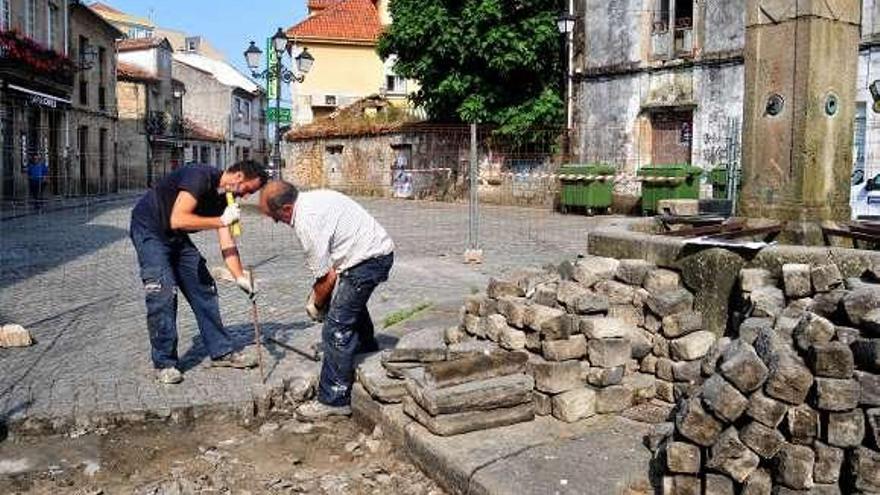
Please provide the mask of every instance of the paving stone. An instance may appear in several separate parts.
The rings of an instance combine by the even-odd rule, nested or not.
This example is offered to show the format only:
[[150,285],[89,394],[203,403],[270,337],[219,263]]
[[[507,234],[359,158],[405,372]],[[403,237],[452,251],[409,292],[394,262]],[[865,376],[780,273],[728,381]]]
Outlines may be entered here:
[[815,453],[815,461],[813,474],[814,482],[820,484],[835,484],[839,481],[844,455],[844,450],[830,446],[818,441],[812,446]]
[[480,340],[472,339],[467,341],[447,346],[446,361],[452,361],[472,357],[478,355],[505,354],[507,352],[500,348],[496,343],[486,340]]
[[610,305],[631,305],[634,299],[635,291],[635,287],[613,280],[603,280],[595,284],[594,289],[598,294],[607,298]]
[[644,312],[645,307],[647,303],[647,299],[651,297],[651,293],[642,287],[636,287],[633,297],[633,306],[640,310]]
[[751,345],[744,343],[730,345],[724,352],[719,370],[724,376],[728,380],[743,393],[749,393],[758,389],[763,385],[769,375],[769,371],[767,367],[757,354]]
[[580,314],[594,314],[607,312],[610,304],[608,298],[585,288],[581,285],[575,282],[569,281],[564,281],[560,283],[557,293],[557,300],[565,306],[570,311]]
[[662,327],[662,320],[655,315],[649,312],[646,312],[645,317],[645,323],[644,325],[645,329],[654,334],[660,331]]
[[847,292],[845,289],[834,289],[829,292],[816,293],[813,298],[813,302],[809,309],[809,310],[826,318],[832,318],[842,308],[841,303],[842,299]]
[[504,329],[499,338],[499,344],[502,348],[513,351],[525,349],[526,345],[526,333],[510,326]]
[[433,362],[445,360],[446,356],[446,344],[444,338],[444,328],[428,328],[427,329],[408,332],[401,337],[394,348],[386,352],[383,356],[383,361],[392,362]]
[[755,268],[745,268],[740,271],[740,287],[742,291],[747,293],[763,287],[775,287],[777,283],[771,272],[765,269]]
[[739,331],[739,341],[753,345],[760,329],[773,329],[773,318],[761,317],[748,317],[740,324]]
[[500,340],[500,336],[508,326],[505,316],[498,314],[494,314],[485,318],[483,325],[484,337],[494,342],[498,342]]
[[621,259],[615,275],[617,279],[629,285],[640,286],[644,283],[645,279],[650,271],[656,268],[653,264],[641,259]]
[[656,397],[661,400],[670,403],[675,403],[674,384],[668,381],[658,379],[656,383]]
[[525,371],[528,358],[528,354],[521,352],[504,352],[488,354],[478,354],[453,360],[429,364],[425,367],[424,380],[426,385],[438,388],[454,386],[469,382],[509,375],[520,374]]
[[686,382],[694,382],[699,380],[702,376],[702,361],[677,361],[672,363],[673,377],[675,381]]
[[734,495],[736,492],[733,480],[726,476],[715,473],[708,473],[705,475],[704,486],[704,495]]
[[839,326],[835,327],[836,338],[838,341],[846,345],[851,346],[853,343],[861,338],[861,332],[857,329],[851,327]]
[[615,274],[620,263],[617,259],[592,256],[588,256],[578,261],[575,266],[572,276],[576,281],[589,288],[599,281],[612,279]]
[[523,291],[526,297],[532,297],[539,286],[548,283],[556,283],[561,279],[555,268],[545,268],[532,266],[532,267],[519,268],[511,272],[508,279]]
[[17,324],[8,324],[0,326],[0,348],[6,348],[27,347],[33,345],[33,340],[29,331],[22,326]]
[[634,330],[634,326],[618,318],[604,317],[598,318],[585,318],[580,320],[580,331],[590,339],[619,338],[629,337]]
[[785,417],[787,411],[787,407],[784,403],[768,397],[760,391],[756,391],[750,398],[746,413],[751,418],[771,428],[776,428],[782,421]]
[[795,352],[793,348],[793,342],[791,338],[780,334],[773,329],[762,329],[759,332],[753,346],[759,357],[768,365],[778,354],[787,354]]
[[821,410],[828,411],[847,411],[854,408],[859,404],[860,396],[860,387],[858,381],[850,379],[816,378],[815,385],[816,407]]
[[447,345],[459,343],[469,338],[468,334],[459,326],[452,326],[446,328],[444,335],[444,340]]
[[534,304],[527,307],[524,322],[526,326],[534,331],[539,332],[547,338],[559,339],[568,338],[568,330],[566,321],[567,313],[563,310]]
[[577,361],[555,362],[550,362],[536,356],[532,355],[528,364],[529,372],[534,376],[536,389],[549,394],[555,394],[583,387],[583,383],[580,378],[580,365]]
[[668,442],[665,451],[667,469],[672,473],[689,474],[699,474],[701,469],[702,459],[700,447],[689,443],[681,442]]
[[701,384],[697,383],[683,382],[676,382],[673,384],[674,388],[674,397],[675,403],[683,399],[692,397],[696,395],[700,388]]
[[488,411],[471,411],[467,412],[432,416],[423,409],[410,397],[405,397],[403,401],[404,412],[436,435],[445,436],[455,435],[463,433],[500,427],[533,420],[535,415],[534,404],[530,402],[509,408],[495,409]]
[[862,371],[855,371],[855,377],[860,385],[860,405],[865,406],[880,406],[880,375],[875,374]]
[[635,373],[624,377],[622,385],[631,391],[633,405],[637,405],[645,403],[652,400],[656,397],[656,388],[657,380],[655,376],[641,373]]
[[713,333],[706,331],[699,331],[671,341],[670,342],[670,354],[673,359],[689,361],[700,359],[706,355],[714,342],[716,341],[716,337]]
[[357,369],[356,374],[357,381],[362,384],[368,393],[377,400],[384,403],[399,403],[406,394],[406,386],[405,381],[388,377],[385,369],[381,363],[380,355],[377,353],[364,361]]
[[822,344],[814,346],[810,349],[808,362],[814,374],[819,377],[845,379],[853,377],[854,367],[854,360],[852,352],[848,346],[840,342],[831,342],[826,344]]
[[648,354],[650,355],[645,356],[640,363],[640,372],[645,373],[656,375],[656,369],[658,358],[652,354]]
[[521,297],[525,296],[525,290],[521,288],[511,281],[501,280],[493,278],[490,278],[486,292],[487,296],[494,299],[498,299],[504,297]]
[[865,410],[866,421],[866,440],[865,444],[872,448],[880,450],[880,408],[872,408]]
[[789,407],[786,417],[786,424],[789,438],[791,442],[799,444],[811,444],[815,438],[819,437],[819,431],[820,425],[818,412],[803,403],[802,405]]
[[799,322],[794,330],[793,336],[796,344],[800,350],[806,352],[814,345],[828,344],[835,335],[835,325],[828,320],[812,313],[807,313]]
[[803,403],[813,383],[813,376],[797,357],[787,354],[777,354],[768,365],[769,375],[764,387],[765,393],[769,396],[794,405]]
[[781,312],[777,317],[774,325],[774,329],[777,333],[785,336],[787,340],[789,339],[793,340],[795,336],[795,331],[802,322],[802,320],[810,314],[799,306],[792,303]]
[[624,377],[624,366],[619,366],[611,368],[590,367],[586,376],[586,382],[595,387],[604,387],[621,384]]
[[464,306],[466,313],[471,315],[480,316],[480,311],[479,311],[481,300],[484,298],[489,298],[483,294],[472,294],[465,297]]
[[654,346],[652,350],[653,354],[659,358],[670,358],[669,341],[664,337],[658,334],[655,334],[654,342]]
[[662,495],[702,495],[702,486],[700,478],[693,476],[678,475],[676,476],[664,476],[663,480]]
[[652,296],[647,300],[647,306],[653,313],[662,318],[667,316],[692,310],[693,306],[693,295],[686,289],[680,288],[675,290],[660,292],[652,292]]
[[669,315],[662,318],[662,330],[664,335],[669,338],[677,338],[694,332],[703,328],[703,317],[701,312],[697,311],[685,311],[685,312]]
[[721,423],[710,414],[704,410],[698,398],[691,398],[681,404],[676,414],[675,421],[678,431],[681,435],[700,446],[708,447],[714,444],[721,432],[722,428]]
[[547,416],[552,414],[552,396],[537,391],[533,391],[533,400],[535,407],[535,414],[539,416]]
[[552,397],[552,413],[554,417],[562,421],[570,423],[593,416],[597,411],[597,394],[593,390],[586,388],[581,388],[561,393]]
[[749,296],[753,307],[752,316],[759,317],[775,317],[783,310],[785,303],[785,296],[782,290],[775,287],[762,287],[752,291]]
[[506,318],[509,325],[521,329],[525,327],[525,321],[526,311],[528,307],[528,303],[527,299],[519,297],[503,297],[498,300],[498,311]]
[[656,269],[650,271],[647,275],[643,284],[644,288],[653,294],[676,290],[680,287],[680,275],[674,271],[663,269]]
[[558,307],[557,294],[559,286],[557,283],[544,283],[536,286],[534,295],[532,299],[534,303],[550,307]]
[[808,296],[812,293],[811,282],[811,272],[810,265],[806,264],[785,264],[782,268],[783,282],[786,296],[793,298],[804,297]]
[[707,354],[701,360],[701,373],[705,376],[709,376],[715,373],[722,356],[731,344],[731,339],[728,337],[723,337],[714,343]]
[[540,354],[543,350],[541,334],[537,332],[531,331],[524,332],[525,338],[525,349],[534,353]]
[[608,309],[608,317],[617,318],[635,327],[640,327],[644,326],[645,314],[643,309],[630,304],[625,304],[621,305],[611,305]]
[[720,434],[716,443],[711,447],[707,467],[717,470],[728,475],[734,480],[740,483],[744,482],[758,467],[760,460],[757,454],[745,446],[740,439],[737,431],[734,427],[730,427]]
[[579,359],[585,356],[587,351],[586,340],[584,335],[579,334],[571,337],[565,340],[547,340],[543,341],[543,354],[544,358],[550,361],[564,361],[574,359]]
[[772,459],[779,450],[785,441],[785,437],[776,428],[771,428],[760,423],[753,421],[746,425],[740,432],[740,438],[745,445],[764,459]]
[[806,490],[812,488],[814,483],[813,478],[815,455],[812,449],[802,445],[786,444],[782,446],[776,458],[776,463],[774,471],[774,480],[778,483],[786,487],[798,490]]
[[826,432],[826,442],[831,445],[844,448],[855,447],[862,444],[866,432],[864,412],[860,409],[849,412],[828,413]]
[[640,360],[652,353],[654,342],[654,336],[642,328],[634,327],[632,333],[626,338],[630,341],[631,347],[631,355],[633,359]]
[[623,385],[616,385],[598,389],[596,389],[596,411],[601,414],[612,413],[617,413],[623,411],[631,406],[633,402],[633,390]]
[[824,265],[814,266],[811,269],[811,276],[813,289],[818,293],[828,292],[837,287],[843,284],[843,279],[839,268],[834,264],[828,264]]
[[772,479],[770,473],[765,469],[758,469],[752,473],[743,485],[740,495],[771,495],[772,487]]
[[864,447],[860,447],[853,452],[850,462],[850,472],[855,482],[854,485],[856,489],[868,493],[873,493],[880,492],[880,453],[876,452]]
[[855,326],[860,326],[862,322],[862,317],[880,306],[880,290],[871,286],[864,286],[855,289],[846,294],[842,299],[841,303],[850,322]]
[[619,338],[606,338],[602,339],[595,339],[589,340],[587,344],[589,360],[593,366],[609,368],[625,365],[632,355],[631,344],[627,339]]
[[717,417],[726,422],[732,422],[737,420],[741,416],[748,406],[748,400],[732,385],[719,375],[712,375],[702,386],[701,391],[701,395],[706,408],[712,412]]
[[866,371],[880,371],[880,339],[873,338],[869,339],[859,338],[853,342],[850,346],[853,353],[855,363],[857,368]]

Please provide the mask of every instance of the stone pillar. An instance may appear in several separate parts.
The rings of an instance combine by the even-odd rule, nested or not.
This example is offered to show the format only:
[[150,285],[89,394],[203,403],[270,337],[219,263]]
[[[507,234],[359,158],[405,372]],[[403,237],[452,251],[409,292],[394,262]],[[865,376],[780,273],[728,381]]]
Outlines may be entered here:
[[853,122],[855,110],[860,13],[860,0],[748,0],[746,16],[745,81],[743,144],[743,182],[738,211],[745,217],[764,218],[789,223],[782,240],[810,244],[821,242],[820,223],[850,220],[849,185],[852,163]]

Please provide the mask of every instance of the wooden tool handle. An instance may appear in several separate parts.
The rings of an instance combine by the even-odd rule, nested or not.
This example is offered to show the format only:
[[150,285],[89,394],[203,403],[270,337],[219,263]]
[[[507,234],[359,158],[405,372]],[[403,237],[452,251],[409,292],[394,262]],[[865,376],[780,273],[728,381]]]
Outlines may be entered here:
[[[230,227],[233,237],[241,237],[241,228],[240,221],[235,221]],[[235,203],[234,197],[232,192],[226,192],[227,205],[231,205]]]

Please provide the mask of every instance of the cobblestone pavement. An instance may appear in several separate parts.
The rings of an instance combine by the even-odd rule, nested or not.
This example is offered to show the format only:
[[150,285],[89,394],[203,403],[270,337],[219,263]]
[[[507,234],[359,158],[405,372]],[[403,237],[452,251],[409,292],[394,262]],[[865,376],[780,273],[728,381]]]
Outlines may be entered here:
[[[0,420],[19,425],[31,420],[60,430],[105,415],[140,414],[166,416],[179,407],[245,405],[261,390],[258,372],[208,368],[191,310],[181,301],[179,315],[180,350],[186,372],[182,386],[160,386],[153,381],[146,330],[144,303],[134,252],[126,232],[133,199],[10,219],[0,225],[0,323],[18,322],[31,330],[37,344],[27,349],[0,349]],[[565,216],[542,210],[483,206],[481,242],[485,251],[485,264],[473,267],[461,263],[467,232],[467,205],[424,202],[365,199],[361,202],[379,219],[397,243],[395,266],[389,283],[382,285],[370,305],[378,327],[386,314],[425,302],[452,310],[468,292],[484,287],[488,277],[522,265],[556,262],[584,251],[587,232],[594,227],[621,219]],[[310,281],[299,246],[290,227],[274,224],[246,207],[241,251],[245,264],[253,264],[261,296],[260,313],[264,331],[299,329],[309,326],[303,307]],[[231,284],[219,284],[223,320],[243,344],[254,341],[249,304]],[[277,385],[294,377],[315,372],[317,364],[279,346],[267,345],[268,383]],[[222,265],[214,233],[201,233],[193,236],[211,267]]]

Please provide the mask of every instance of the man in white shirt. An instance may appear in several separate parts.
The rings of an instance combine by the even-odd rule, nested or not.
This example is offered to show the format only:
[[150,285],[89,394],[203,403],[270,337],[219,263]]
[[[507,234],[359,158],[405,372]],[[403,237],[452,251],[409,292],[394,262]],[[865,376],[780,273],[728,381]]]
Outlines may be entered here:
[[315,278],[305,311],[316,321],[324,320],[323,332],[324,356],[316,401],[302,405],[297,411],[301,419],[314,420],[334,415],[350,415],[351,390],[354,379],[354,354],[378,350],[373,324],[366,305],[377,285],[387,280],[393,261],[394,243],[381,225],[361,206],[343,194],[328,189],[299,193],[293,185],[283,181],[272,181],[261,192],[260,203],[261,211],[277,222],[284,222],[293,228],[305,252],[307,264]]

